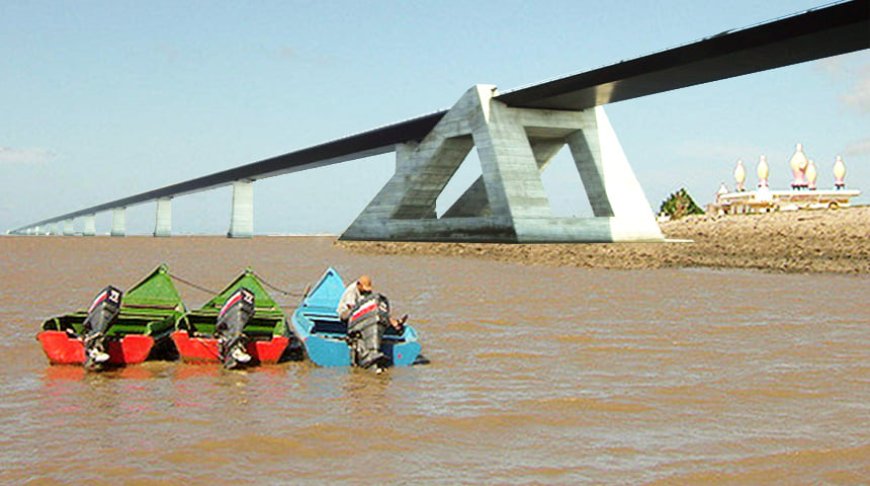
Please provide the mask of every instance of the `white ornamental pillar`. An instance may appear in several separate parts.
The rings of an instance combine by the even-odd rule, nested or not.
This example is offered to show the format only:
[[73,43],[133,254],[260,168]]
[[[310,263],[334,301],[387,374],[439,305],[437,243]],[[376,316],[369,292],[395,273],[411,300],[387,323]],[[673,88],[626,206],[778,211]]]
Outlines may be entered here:
[[738,159],[736,167],[734,171],[734,176],[736,184],[736,191],[740,192],[744,192],[745,190],[746,171],[745,170],[742,159]]
[[846,168],[841,156],[838,155],[836,158],[835,163],[833,170],[835,178],[835,190],[841,190],[845,189],[845,184],[844,180],[846,173]]
[[803,150],[802,144],[798,143],[796,146],[795,152],[790,160],[790,164],[793,174],[793,180],[791,184],[792,190],[797,190],[806,189],[807,185],[805,177],[805,172],[808,165],[808,159]]
[[809,191],[810,190],[816,190],[817,173],[817,169],[813,160],[811,158],[808,162],[808,165],[805,172],[805,176]]

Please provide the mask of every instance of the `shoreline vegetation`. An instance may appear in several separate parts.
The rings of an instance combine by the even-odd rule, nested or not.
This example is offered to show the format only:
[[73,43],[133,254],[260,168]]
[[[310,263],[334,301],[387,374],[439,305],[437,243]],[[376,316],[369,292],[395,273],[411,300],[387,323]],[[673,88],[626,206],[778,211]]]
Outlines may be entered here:
[[359,254],[399,255],[459,256],[535,265],[566,266],[615,269],[677,268],[699,267],[725,269],[756,269],[773,272],[806,273],[870,274],[870,205],[833,210],[806,210],[757,214],[716,216],[708,215],[693,215],[659,224],[663,233],[668,240],[691,240],[692,242],[594,244],[506,244],[374,242],[337,241],[336,246]]

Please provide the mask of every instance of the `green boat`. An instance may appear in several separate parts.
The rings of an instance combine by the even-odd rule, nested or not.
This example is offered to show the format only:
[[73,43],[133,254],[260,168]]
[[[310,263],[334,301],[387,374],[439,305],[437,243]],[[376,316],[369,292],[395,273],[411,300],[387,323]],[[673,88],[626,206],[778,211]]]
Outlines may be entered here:
[[[186,309],[165,264],[161,265],[129,290],[121,299],[120,312],[106,332],[107,343],[106,350],[109,356],[108,363],[118,365],[140,363],[152,355],[156,356],[163,354],[170,356],[174,353],[169,336],[183,317]],[[84,333],[83,323],[89,314],[85,309],[71,313],[50,318],[42,324],[42,331],[36,336],[51,364],[85,364],[85,351],[82,337]]]
[[245,348],[255,363],[277,363],[285,354],[294,340],[283,311],[267,291],[253,270],[248,268],[222,291],[199,309],[188,312],[178,323],[176,332],[172,333],[172,339],[183,361],[190,362],[221,362],[218,338],[215,337],[217,319],[222,308],[233,294],[241,288],[247,289],[254,294],[254,314],[242,329],[246,339]]

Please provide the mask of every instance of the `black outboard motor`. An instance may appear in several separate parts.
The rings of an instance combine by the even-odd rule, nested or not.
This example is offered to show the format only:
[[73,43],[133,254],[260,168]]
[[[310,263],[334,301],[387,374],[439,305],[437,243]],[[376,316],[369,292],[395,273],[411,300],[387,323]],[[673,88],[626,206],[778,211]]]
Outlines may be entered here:
[[112,286],[108,286],[99,293],[91,304],[86,318],[83,323],[83,328],[85,352],[85,368],[90,369],[100,369],[109,359],[106,346],[107,334],[108,329],[120,313],[121,300],[123,295],[122,291]]
[[375,366],[378,371],[387,364],[388,359],[381,350],[382,339],[386,329],[390,324],[390,307],[388,299],[382,295],[375,292],[364,297],[351,312],[348,324],[348,338],[352,353],[352,360],[355,365],[364,368]]
[[243,333],[243,329],[254,313],[255,296],[248,288],[241,287],[230,296],[219,313],[215,329],[219,342],[219,352],[225,368],[232,369],[242,366],[250,361],[251,357],[246,351],[246,337]]

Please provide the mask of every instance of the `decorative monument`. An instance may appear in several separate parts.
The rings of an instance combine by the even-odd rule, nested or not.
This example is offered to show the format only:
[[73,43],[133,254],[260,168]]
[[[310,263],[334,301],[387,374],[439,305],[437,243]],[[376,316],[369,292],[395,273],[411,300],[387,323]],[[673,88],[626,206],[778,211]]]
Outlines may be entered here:
[[837,156],[833,167],[834,183],[834,190],[817,190],[818,169],[813,160],[809,159],[804,151],[803,145],[799,143],[789,161],[792,174],[791,190],[779,191],[769,189],[769,175],[770,169],[765,155],[760,156],[756,171],[758,182],[756,191],[745,191],[746,172],[741,159],[733,171],[737,188],[731,193],[723,182],[716,194],[715,202],[707,206],[708,211],[720,214],[731,214],[806,209],[833,209],[849,206],[850,199],[861,194],[859,190],[846,190],[844,180],[846,173],[845,164],[841,156]]

